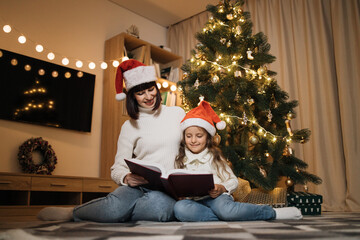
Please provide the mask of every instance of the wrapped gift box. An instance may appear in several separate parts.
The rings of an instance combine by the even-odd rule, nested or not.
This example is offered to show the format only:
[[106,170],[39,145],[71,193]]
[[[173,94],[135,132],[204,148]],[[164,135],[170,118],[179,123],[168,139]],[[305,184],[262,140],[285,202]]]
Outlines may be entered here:
[[321,195],[303,192],[291,192],[287,193],[287,205],[290,206],[294,206],[300,209],[303,215],[317,215],[321,214],[321,205],[323,201],[322,197]]

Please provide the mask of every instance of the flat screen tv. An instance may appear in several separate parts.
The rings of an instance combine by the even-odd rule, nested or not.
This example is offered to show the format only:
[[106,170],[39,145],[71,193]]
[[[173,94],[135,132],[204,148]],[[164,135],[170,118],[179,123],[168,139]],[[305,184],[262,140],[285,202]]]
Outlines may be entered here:
[[95,75],[44,61],[1,49],[0,50],[0,119],[67,129],[85,132],[91,132],[93,101],[95,82]]

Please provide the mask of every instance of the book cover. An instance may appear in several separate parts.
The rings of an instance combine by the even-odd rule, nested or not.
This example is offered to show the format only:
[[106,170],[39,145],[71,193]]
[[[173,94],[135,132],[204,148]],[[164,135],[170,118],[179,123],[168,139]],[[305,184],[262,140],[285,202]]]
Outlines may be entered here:
[[131,172],[135,174],[139,175],[145,178],[149,183],[145,187],[155,190],[159,190],[167,193],[176,199],[178,199],[181,197],[197,197],[206,196],[210,190],[214,188],[213,176],[211,173],[194,171],[183,169],[173,169],[166,172],[163,167],[159,164],[151,162],[143,161],[135,159],[125,159],[125,163],[126,162]]

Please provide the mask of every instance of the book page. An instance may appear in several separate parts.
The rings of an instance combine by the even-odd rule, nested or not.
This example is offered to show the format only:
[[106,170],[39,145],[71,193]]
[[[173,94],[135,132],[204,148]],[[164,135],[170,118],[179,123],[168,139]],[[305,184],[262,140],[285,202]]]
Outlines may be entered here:
[[172,169],[167,172],[163,173],[161,177],[166,178],[170,177],[168,176],[171,175],[207,175],[212,173],[200,171],[196,171],[184,169]]

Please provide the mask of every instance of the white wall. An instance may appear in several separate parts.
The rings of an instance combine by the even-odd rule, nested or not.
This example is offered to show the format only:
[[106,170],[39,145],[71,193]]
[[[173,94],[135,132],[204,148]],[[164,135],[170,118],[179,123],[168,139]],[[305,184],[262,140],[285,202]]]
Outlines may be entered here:
[[[47,61],[45,53],[37,53],[34,49],[34,43],[29,42],[23,45],[17,42],[18,33],[14,31],[8,34],[2,31],[2,27],[6,24],[13,26],[17,31],[22,33],[34,42],[41,43],[44,47],[57,53],[69,57],[70,61],[75,59],[99,61],[103,60],[105,40],[110,38],[124,31],[133,24],[139,28],[140,38],[156,45],[166,45],[166,28],[165,28],[105,0],[0,0],[0,48]],[[82,70],[96,75],[96,79],[91,133],[85,133],[74,131],[2,120],[0,120],[0,172],[21,172],[17,158],[18,148],[26,140],[32,137],[42,137],[51,144],[58,158],[58,162],[52,174],[57,175],[80,176],[98,177],[100,173],[101,119],[102,111],[102,91],[103,71],[98,67],[92,71],[86,67]],[[61,64],[61,59],[58,55],[51,63]],[[76,68],[73,61],[67,67]]]

